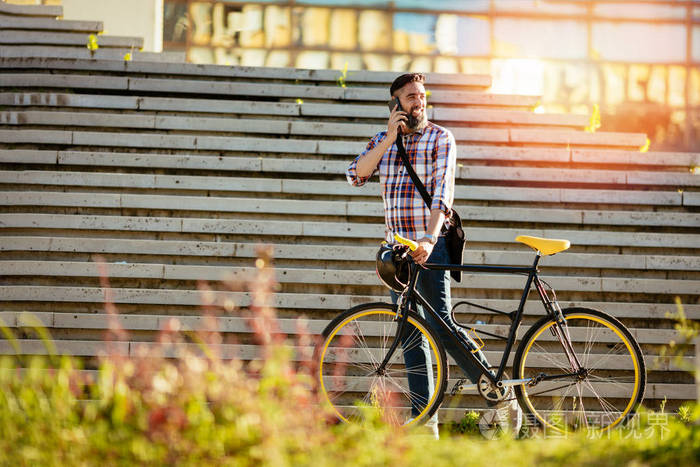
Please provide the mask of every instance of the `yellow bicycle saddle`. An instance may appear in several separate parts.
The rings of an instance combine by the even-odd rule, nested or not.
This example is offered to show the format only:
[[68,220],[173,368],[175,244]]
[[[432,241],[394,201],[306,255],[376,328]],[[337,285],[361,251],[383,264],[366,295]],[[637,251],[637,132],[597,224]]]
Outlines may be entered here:
[[552,255],[570,248],[570,241],[562,239],[553,239],[541,238],[532,236],[520,235],[515,238],[516,241],[523,243],[538,251],[543,255]]

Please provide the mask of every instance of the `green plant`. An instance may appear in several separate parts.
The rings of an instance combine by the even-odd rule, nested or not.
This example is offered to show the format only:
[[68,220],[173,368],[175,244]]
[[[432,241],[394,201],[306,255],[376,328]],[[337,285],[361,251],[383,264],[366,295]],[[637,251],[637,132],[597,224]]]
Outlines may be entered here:
[[462,418],[456,422],[449,422],[446,427],[447,433],[458,434],[463,434],[480,435],[479,426],[480,414],[477,412],[472,410],[470,411],[466,411]]
[[93,53],[99,48],[97,35],[91,33],[88,37],[86,46],[91,53]]
[[681,422],[686,423],[694,423],[698,418],[698,411],[699,407],[696,403],[686,402],[679,407],[677,411],[678,418]]
[[346,82],[348,74],[348,62],[346,61],[344,65],[343,70],[341,70],[341,75],[338,77],[337,82],[339,87],[345,88],[346,86]]

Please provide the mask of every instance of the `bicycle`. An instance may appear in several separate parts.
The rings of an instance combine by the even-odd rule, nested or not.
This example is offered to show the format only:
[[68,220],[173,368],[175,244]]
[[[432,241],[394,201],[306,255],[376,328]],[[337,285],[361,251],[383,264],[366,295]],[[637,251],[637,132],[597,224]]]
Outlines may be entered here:
[[[513,386],[520,407],[542,427],[560,432],[584,427],[605,430],[624,424],[633,417],[644,396],[646,381],[646,369],[640,346],[630,332],[619,320],[599,310],[577,307],[562,309],[551,286],[539,277],[538,263],[543,256],[553,255],[569,248],[569,241],[525,236],[515,238],[536,251],[533,265],[526,267],[464,264],[460,265],[427,263],[420,267],[407,252],[418,247],[415,242],[395,236],[398,244],[390,247],[391,263],[395,269],[396,284],[387,284],[401,293],[396,304],[370,303],[353,307],[333,319],[324,330],[317,351],[318,377],[323,397],[343,422],[354,422],[363,418],[363,407],[372,407],[379,410],[384,418],[395,424],[409,426],[423,423],[437,411],[447,391],[449,373],[445,349],[428,321],[413,309],[413,304],[418,301],[438,325],[448,330],[460,349],[477,365],[481,374],[476,384],[466,384],[466,380],[457,381],[450,392],[454,394],[476,389],[481,396],[492,403],[502,402]],[[465,301],[455,304],[451,311],[454,319],[454,309],[465,304],[510,318],[511,323],[506,337],[482,330],[478,332],[506,342],[498,367],[487,367],[473,355],[474,347],[446,324],[414,287],[422,267],[429,269],[528,275],[517,310],[509,312]],[[506,366],[514,346],[528,296],[533,285],[539,296],[546,315],[532,324],[520,341],[512,365],[513,379],[507,379]],[[432,380],[433,392],[422,400],[409,390],[407,377],[412,374],[419,374]],[[421,368],[404,366],[402,352],[421,344],[430,356]],[[475,329],[457,323],[477,336],[481,348],[483,344]],[[416,417],[408,413],[411,408],[420,412]]]

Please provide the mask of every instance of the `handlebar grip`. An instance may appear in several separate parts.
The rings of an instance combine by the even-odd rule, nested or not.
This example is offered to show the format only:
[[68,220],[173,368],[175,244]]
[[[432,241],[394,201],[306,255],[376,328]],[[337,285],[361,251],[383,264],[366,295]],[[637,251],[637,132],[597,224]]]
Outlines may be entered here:
[[411,251],[415,251],[418,247],[418,244],[414,241],[405,238],[397,234],[394,234],[394,238],[398,243],[408,246]]

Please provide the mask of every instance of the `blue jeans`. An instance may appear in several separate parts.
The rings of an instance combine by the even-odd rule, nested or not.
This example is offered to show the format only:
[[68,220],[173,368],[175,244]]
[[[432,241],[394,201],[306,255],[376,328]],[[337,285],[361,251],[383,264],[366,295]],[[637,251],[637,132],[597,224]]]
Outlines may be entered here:
[[[419,269],[419,273],[416,286],[417,290],[455,334],[460,334],[470,345],[474,350],[478,347],[462,328],[458,327],[452,319],[450,314],[451,308],[450,276],[448,271]],[[417,416],[426,404],[434,390],[434,382],[431,374],[425,375],[426,362],[431,365],[430,345],[423,337],[421,345],[413,345],[408,349],[403,349],[405,364],[408,369],[417,368],[424,369],[420,371],[408,371],[408,382],[411,393],[412,411],[412,416]],[[453,357],[457,364],[466,374],[472,383],[476,383],[481,373],[480,369],[454,344],[447,334],[431,315],[425,313],[422,306],[416,303],[413,307],[430,325],[434,329],[449,355]],[[450,262],[444,236],[439,238],[427,262],[449,264]],[[487,368],[489,365],[483,352],[479,350],[473,353]],[[407,332],[402,341],[407,342],[416,337]],[[391,295],[393,303],[397,302],[398,294],[392,291]]]

